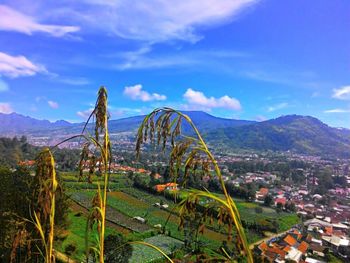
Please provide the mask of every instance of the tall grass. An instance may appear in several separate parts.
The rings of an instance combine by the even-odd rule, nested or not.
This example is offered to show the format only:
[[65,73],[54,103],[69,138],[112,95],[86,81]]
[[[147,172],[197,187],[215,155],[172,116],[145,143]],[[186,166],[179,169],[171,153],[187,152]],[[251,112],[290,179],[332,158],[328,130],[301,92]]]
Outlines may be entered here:
[[[37,203],[37,208],[34,212],[34,217],[33,222],[39,234],[43,244],[44,251],[40,251],[45,259],[45,262],[50,263],[55,261],[53,252],[54,232],[55,206],[55,195],[58,185],[56,178],[55,164],[54,159],[51,152],[47,147],[42,151],[41,151],[36,160],[36,175],[39,180],[40,188]],[[48,224],[46,223],[48,218]]]
[[[108,130],[108,110],[107,91],[105,87],[101,87],[98,92],[97,100],[93,110],[85,124],[81,134],[69,138],[55,145],[53,149],[57,147],[61,144],[69,140],[81,138],[85,141],[79,164],[80,172],[79,180],[84,177],[84,169],[86,164],[89,164],[88,182],[92,182],[91,178],[95,173],[95,167],[98,166],[102,176],[104,177],[104,183],[103,188],[98,184],[97,191],[95,196],[92,201],[93,206],[89,215],[87,225],[86,239],[87,249],[87,261],[92,250],[97,255],[100,263],[104,263],[104,241],[106,225],[105,223],[108,185],[109,181],[109,169],[111,161],[111,147]],[[55,198],[55,194],[58,184],[56,179],[55,164],[51,151],[47,148],[42,151],[38,156],[36,162],[37,166],[36,175],[39,179],[40,185],[40,189],[38,197],[38,208],[34,213],[34,217],[32,221],[37,229],[43,244],[44,249],[41,253],[47,263],[50,263],[54,261],[53,245],[54,239]],[[98,237],[96,246],[88,244],[90,231],[97,224]],[[91,120],[94,126],[92,134],[89,130],[89,124]],[[50,219],[47,225],[47,219]]]
[[[185,181],[190,176],[195,176],[198,174],[212,176],[212,170],[220,183],[225,198],[219,197],[206,190],[202,191],[198,190],[192,190],[188,196],[180,203],[180,214],[181,218],[180,227],[183,226],[184,220],[191,217],[196,211],[200,199],[209,199],[214,201],[207,205],[203,215],[204,218],[213,219],[209,209],[216,209],[220,222],[228,225],[228,236],[230,241],[232,241],[233,225],[237,233],[237,243],[235,244],[241,255],[245,257],[248,262],[253,262],[252,256],[242,224],[238,210],[233,200],[228,193],[218,164],[214,156],[209,149],[198,130],[190,118],[182,112],[166,107],[155,109],[145,117],[138,130],[136,147],[137,157],[140,154],[142,145],[147,142],[154,143],[161,146],[164,151],[169,144],[171,150],[170,157],[170,172],[176,182],[180,171],[183,167]],[[193,131],[194,136],[190,136],[182,135],[181,125],[184,120],[189,124]],[[235,260],[226,253],[225,256],[230,260]],[[199,231],[203,231],[203,224]]]
[[[89,163],[88,181],[91,182],[91,177],[95,172],[95,167],[98,166],[101,173],[104,178],[104,184],[102,190],[98,181],[98,188],[95,196],[92,201],[93,206],[88,219],[86,238],[87,250],[86,255],[88,260],[91,251],[93,251],[97,254],[100,263],[104,263],[104,243],[106,224],[106,214],[107,196],[109,180],[111,159],[111,147],[108,129],[108,119],[109,117],[107,107],[108,109],[107,91],[105,87],[101,87],[98,93],[98,97],[95,106],[86,123],[82,132],[82,136],[86,141],[81,155],[81,159],[79,163],[80,173],[80,177],[83,177],[84,161]],[[89,246],[89,239],[88,235],[96,223],[97,227],[98,235],[97,247]],[[87,130],[90,119],[94,124],[94,133],[92,134]]]

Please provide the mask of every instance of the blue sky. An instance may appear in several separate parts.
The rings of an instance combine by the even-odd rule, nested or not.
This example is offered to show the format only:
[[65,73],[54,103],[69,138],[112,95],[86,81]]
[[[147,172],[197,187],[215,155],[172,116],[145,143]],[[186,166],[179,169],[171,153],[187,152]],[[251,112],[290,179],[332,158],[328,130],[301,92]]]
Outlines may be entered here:
[[100,85],[108,86],[110,109],[113,119],[146,113],[159,106],[169,106],[181,109],[206,111],[217,116],[240,119],[263,120],[289,114],[312,115],[332,126],[350,128],[350,1],[344,0],[321,1],[317,0],[182,0],[175,1],[157,0],[128,1],[124,0],[70,0],[54,1],[0,0],[0,112],[8,113],[13,111],[41,119],[82,121],[90,111]]

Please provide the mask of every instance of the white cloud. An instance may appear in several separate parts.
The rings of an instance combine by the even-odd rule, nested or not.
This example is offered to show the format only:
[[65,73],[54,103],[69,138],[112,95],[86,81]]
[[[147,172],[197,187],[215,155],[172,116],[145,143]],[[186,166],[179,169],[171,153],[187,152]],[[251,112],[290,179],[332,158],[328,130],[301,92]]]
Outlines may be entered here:
[[82,111],[78,111],[76,114],[84,120],[87,120],[90,115],[94,109],[95,108],[89,108],[88,110]]
[[127,59],[124,61],[115,65],[112,67],[118,70],[143,69],[151,69],[166,68],[179,66],[192,65],[193,65],[199,62],[195,59],[190,57],[182,56],[164,55],[159,57],[143,56],[133,59]]
[[57,109],[59,106],[59,104],[57,102],[49,100],[48,102],[47,102],[49,106],[53,109]]
[[250,54],[233,50],[197,50],[185,51],[179,50],[168,53],[162,53],[161,55],[153,53],[152,48],[148,43],[133,51],[127,51],[104,55],[105,57],[118,59],[118,63],[114,64],[113,67],[118,70],[143,69],[166,68],[180,66],[200,66],[204,64],[214,64],[212,63],[219,60],[221,64],[225,58],[230,61],[234,58],[241,58],[250,56]]
[[84,86],[90,84],[90,81],[88,79],[81,77],[58,77],[57,79],[58,81],[69,85],[78,86]]
[[344,100],[350,100],[350,86],[346,86],[342,87],[338,89],[333,89],[333,93],[332,97],[337,99]]
[[8,103],[0,102],[0,113],[8,114],[13,112],[14,111],[10,103]]
[[111,119],[123,118],[132,116],[141,115],[148,113],[152,111],[152,109],[146,108],[137,108],[119,107],[114,107],[110,106],[109,108],[109,112],[111,116]]
[[[90,3],[88,14],[93,14],[95,17],[87,16],[80,13],[82,19],[101,30],[107,30],[113,34],[117,35],[124,38],[153,42],[162,42],[170,40],[179,40],[195,42],[202,38],[196,31],[195,27],[213,25],[234,19],[245,7],[258,1],[255,0],[179,0],[175,1],[157,0],[140,0],[138,1],[118,1],[114,2],[108,1],[89,1]],[[103,19],[94,19],[96,17],[103,17]]]
[[284,102],[282,103],[281,103],[274,105],[268,107],[267,111],[270,112],[271,112],[283,109],[289,106],[289,104],[285,102]]
[[142,90],[142,85],[140,84],[138,84],[136,85],[124,88],[124,95],[131,98],[133,100],[140,100],[145,102],[148,101],[161,101],[166,100],[167,97],[166,96],[161,94],[155,93],[150,94],[149,92]]
[[325,110],[324,113],[349,113],[350,111],[349,109],[345,109],[335,108],[336,109]]
[[210,97],[206,97],[203,92],[193,90],[193,89],[189,88],[187,90],[183,96],[186,101],[192,106],[198,106],[206,108],[210,110],[212,108],[224,108],[234,110],[239,110],[241,109],[241,105],[239,101],[235,98],[225,95],[219,98]]
[[256,121],[260,122],[268,120],[268,118],[262,115],[257,115],[255,118]]
[[47,71],[44,66],[40,65],[37,65],[27,59],[26,57],[22,56],[12,56],[5,53],[0,52],[0,75],[8,76],[13,78],[23,76],[30,76],[34,75],[38,73],[47,73]]
[[0,92],[4,92],[9,90],[8,86],[9,85],[5,82],[0,78]]
[[[28,34],[34,31],[41,31],[49,33],[55,36],[59,36],[71,32],[76,32],[79,28],[70,26],[54,26],[43,24],[39,24],[33,17],[36,17],[38,21],[45,21],[45,19],[50,19],[50,21],[64,21],[73,25],[77,25],[86,32],[104,32],[109,34],[127,39],[139,40],[153,43],[177,40],[191,42],[196,42],[202,38],[198,29],[224,23],[230,22],[236,18],[251,5],[260,0],[179,0],[175,1],[159,0],[143,0],[133,1],[121,0],[117,1],[105,0],[56,1],[36,0],[34,8],[32,3],[27,9],[23,5],[19,7],[9,1],[8,4],[15,8],[20,8],[26,15],[29,11],[32,16],[32,17],[25,16],[22,13],[17,16],[22,19],[15,19],[13,27],[8,23],[2,22],[5,28],[11,28]],[[30,26],[25,27],[23,21],[29,22]],[[10,9],[15,15],[17,11]]]
[[37,22],[35,18],[21,13],[9,7],[4,5],[0,5],[0,30],[7,31],[14,31],[24,33],[30,35],[35,32],[41,32],[49,34],[55,37],[61,37],[67,34],[79,31],[79,27],[73,26],[68,26],[52,25],[44,24]]

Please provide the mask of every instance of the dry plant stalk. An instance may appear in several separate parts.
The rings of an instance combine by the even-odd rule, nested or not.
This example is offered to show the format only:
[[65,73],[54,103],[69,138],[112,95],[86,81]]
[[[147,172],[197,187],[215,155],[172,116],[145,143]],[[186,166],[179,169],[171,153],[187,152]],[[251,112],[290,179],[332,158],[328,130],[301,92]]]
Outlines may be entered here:
[[[195,175],[199,170],[204,175],[211,176],[211,168],[213,168],[215,175],[219,181],[224,195],[224,198],[218,196],[207,191],[191,190],[189,195],[179,204],[180,208],[180,228],[185,218],[192,215],[196,212],[196,208],[200,199],[210,199],[214,203],[207,206],[208,209],[215,207],[218,214],[218,222],[228,225],[228,236],[229,242],[232,238],[233,225],[237,232],[237,246],[242,254],[247,258],[248,262],[253,262],[253,258],[247,241],[238,210],[233,200],[228,193],[218,164],[195,125],[189,117],[181,112],[167,107],[163,107],[154,110],[146,116],[138,130],[136,146],[136,150],[137,156],[139,156],[142,145],[147,142],[155,143],[161,146],[164,152],[168,142],[171,148],[170,161],[170,172],[174,179],[176,180],[182,167],[185,171],[184,178]],[[193,130],[195,137],[185,136],[181,134],[181,125],[183,120],[187,122]],[[206,210],[202,216],[212,220]],[[204,224],[201,224],[199,231],[204,231]],[[234,260],[228,257],[230,261]]]
[[[86,235],[86,257],[88,258],[91,251],[94,251],[98,255],[100,263],[104,263],[104,243],[105,229],[106,213],[107,197],[109,178],[109,173],[111,161],[111,145],[108,130],[108,119],[109,117],[107,107],[108,103],[107,98],[107,92],[105,87],[101,87],[98,93],[98,97],[94,108],[85,125],[81,135],[86,141],[83,148],[79,165],[79,179],[83,178],[84,163],[88,162],[89,166],[88,182],[93,183],[91,178],[95,173],[97,162],[99,166],[98,167],[104,178],[104,185],[102,190],[98,182],[98,190],[92,201],[92,211],[91,211],[88,219]],[[92,230],[95,224],[97,224],[98,238],[98,247],[89,247],[88,240],[89,231]],[[94,120],[94,133],[92,136],[86,129],[91,118]]]
[[[99,160],[99,170],[103,173],[104,179],[104,184],[102,192],[99,183],[97,193],[93,201],[93,207],[87,222],[87,235],[92,227],[97,222],[98,238],[98,248],[94,247],[88,247],[87,241],[87,251],[93,250],[99,257],[99,263],[104,263],[104,247],[105,225],[107,197],[107,191],[109,179],[109,169],[111,162],[111,147],[108,130],[107,92],[104,86],[99,89],[96,105],[86,123],[81,134],[73,136],[60,142],[51,149],[53,149],[65,142],[77,138],[84,138],[86,141],[82,150],[81,159],[78,165],[80,171],[79,176],[80,181],[83,177],[84,163],[89,161],[89,169],[88,182],[92,183],[91,177],[95,172],[95,166]],[[33,223],[38,232],[44,248],[44,251],[39,250],[47,263],[55,262],[53,247],[54,235],[55,201],[55,194],[58,187],[58,183],[56,179],[55,163],[51,152],[49,148],[45,148],[38,156],[36,160],[36,175],[39,180],[40,188],[36,207],[34,210],[34,217],[30,220],[24,218],[24,222],[29,222]],[[15,256],[15,250],[20,244],[25,236],[23,232],[19,231],[15,238],[13,248],[11,255],[12,260]],[[94,133],[92,136],[86,129],[91,118],[95,121]],[[91,146],[95,148],[95,151],[90,151]],[[100,137],[103,138],[102,143]]]
[[56,178],[55,164],[54,159],[50,150],[46,148],[39,154],[36,160],[36,175],[39,179],[40,189],[38,196],[37,204],[37,208],[34,212],[34,217],[33,222],[35,226],[38,231],[44,247],[44,251],[42,251],[46,263],[54,262],[53,246],[54,236],[54,229],[55,207],[55,195],[58,185]]

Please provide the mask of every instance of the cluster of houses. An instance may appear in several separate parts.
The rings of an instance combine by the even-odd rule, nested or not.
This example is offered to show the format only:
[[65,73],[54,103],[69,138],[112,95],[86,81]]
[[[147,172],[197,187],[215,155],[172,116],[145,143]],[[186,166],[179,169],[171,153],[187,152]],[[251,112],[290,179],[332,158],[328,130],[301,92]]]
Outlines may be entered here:
[[269,172],[259,172],[251,173],[253,172],[249,172],[245,174],[244,175],[244,176],[239,177],[235,177],[232,172],[232,176],[229,172],[223,177],[225,181],[226,181],[237,187],[251,183],[262,184],[271,184],[277,179],[276,175]]
[[349,232],[350,226],[349,222],[335,223],[328,222],[320,219],[314,218],[304,222],[303,226],[299,228],[294,228],[289,231],[260,244],[256,246],[254,252],[261,258],[268,262],[299,262],[316,263],[327,262],[329,259],[327,254],[331,253],[346,262],[350,262],[350,245]]
[[306,240],[303,240],[303,236],[301,232],[297,229],[293,229],[285,234],[274,238],[266,242],[263,242],[255,248],[255,252],[266,262],[285,262],[289,260],[296,262],[300,262],[303,257],[309,249],[310,245]]
[[[151,171],[149,171],[143,168],[137,168],[126,165],[122,165],[117,163],[112,162],[110,165],[110,172],[113,173],[128,174],[126,173],[131,172],[140,174],[144,174],[148,175],[151,174]],[[88,173],[90,165],[90,160],[86,160],[83,164],[83,171]],[[99,160],[96,164],[96,167],[99,167]],[[159,177],[160,177],[159,173],[154,176]]]

